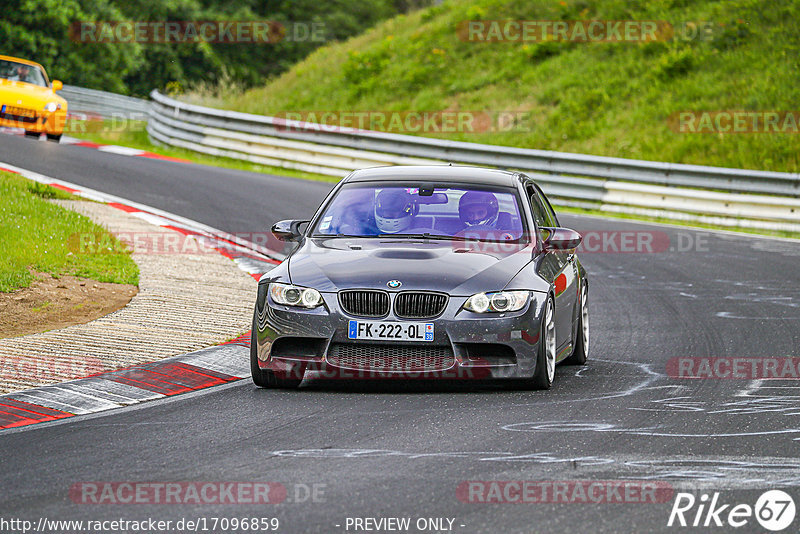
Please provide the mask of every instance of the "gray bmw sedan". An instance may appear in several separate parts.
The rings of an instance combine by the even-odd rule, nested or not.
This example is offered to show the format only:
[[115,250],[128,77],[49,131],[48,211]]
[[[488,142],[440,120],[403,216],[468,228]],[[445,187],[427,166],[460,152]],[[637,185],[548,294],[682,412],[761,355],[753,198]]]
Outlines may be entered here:
[[254,383],[261,387],[298,387],[307,369],[319,371],[325,376],[348,378],[509,378],[539,389],[551,388],[557,362],[584,364],[588,355],[589,327],[587,308],[588,285],[585,271],[575,253],[582,235],[560,226],[556,215],[540,188],[526,174],[491,169],[448,166],[394,166],[353,171],[330,192],[310,221],[290,220],[277,222],[271,230],[279,240],[296,242],[296,247],[282,263],[259,280],[252,330],[251,370]]

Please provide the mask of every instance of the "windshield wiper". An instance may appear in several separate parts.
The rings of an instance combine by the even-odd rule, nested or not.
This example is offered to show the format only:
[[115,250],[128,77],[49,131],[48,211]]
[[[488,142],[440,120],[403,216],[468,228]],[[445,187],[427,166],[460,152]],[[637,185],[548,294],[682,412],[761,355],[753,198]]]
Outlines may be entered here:
[[312,234],[311,237],[314,238],[328,238],[326,239],[335,238],[373,238],[379,236],[371,235],[356,235],[350,234],[339,233],[335,234]]
[[455,241],[465,241],[470,242],[493,243],[522,244],[523,242],[521,237],[516,239],[507,240],[503,239],[483,239],[472,236],[463,236],[455,235],[455,236],[439,234],[421,233],[423,234],[384,234],[380,236],[381,238],[390,237],[416,239],[438,240]]
[[333,234],[314,234],[310,237],[317,238],[350,238],[373,239],[392,239],[396,240],[407,239],[409,240],[420,239],[436,241],[467,241],[471,242],[492,243],[523,244],[522,238],[509,240],[489,239],[483,239],[472,236],[455,236],[440,234],[427,233],[402,234],[355,235],[341,233]]
[[427,233],[409,234],[382,234],[377,237],[384,238],[391,238],[396,239],[398,238],[436,240],[465,240],[465,238],[460,236],[454,236],[439,234],[433,234],[425,232]]

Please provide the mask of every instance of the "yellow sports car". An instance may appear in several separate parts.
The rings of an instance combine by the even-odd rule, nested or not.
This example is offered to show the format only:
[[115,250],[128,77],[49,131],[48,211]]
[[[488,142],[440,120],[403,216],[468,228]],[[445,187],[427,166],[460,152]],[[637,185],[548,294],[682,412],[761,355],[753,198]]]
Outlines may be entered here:
[[63,87],[62,82],[57,80],[50,81],[44,68],[39,64],[31,61],[0,55],[0,126],[20,128],[24,128],[26,136],[38,137],[44,132],[49,140],[58,142],[62,136],[67,114],[67,101],[55,93]]

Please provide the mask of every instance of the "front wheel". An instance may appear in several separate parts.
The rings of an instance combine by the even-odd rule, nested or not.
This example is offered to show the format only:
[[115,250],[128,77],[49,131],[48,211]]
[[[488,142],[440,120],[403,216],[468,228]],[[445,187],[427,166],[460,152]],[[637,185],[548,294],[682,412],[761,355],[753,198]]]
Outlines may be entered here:
[[267,369],[261,369],[258,362],[256,336],[257,328],[254,320],[251,336],[250,361],[251,376],[255,385],[261,388],[269,388],[292,389],[297,388],[303,380],[303,375],[305,370],[304,366],[299,365],[289,371],[275,371]]
[[62,135],[63,134],[48,134],[50,133],[46,134],[47,140],[50,141],[58,143],[60,142]]
[[25,136],[38,139],[40,137],[40,133],[39,132],[29,131],[25,131]]
[[529,383],[534,389],[546,390],[550,389],[554,380],[556,361],[556,345],[554,304],[552,298],[548,298],[543,317],[541,327],[539,348],[537,352],[536,369],[535,375],[530,379]]
[[587,299],[588,293],[585,283],[581,293],[580,304],[580,312],[578,318],[578,326],[576,335],[576,339],[572,355],[563,362],[569,365],[584,365],[588,359],[589,339],[589,321]]

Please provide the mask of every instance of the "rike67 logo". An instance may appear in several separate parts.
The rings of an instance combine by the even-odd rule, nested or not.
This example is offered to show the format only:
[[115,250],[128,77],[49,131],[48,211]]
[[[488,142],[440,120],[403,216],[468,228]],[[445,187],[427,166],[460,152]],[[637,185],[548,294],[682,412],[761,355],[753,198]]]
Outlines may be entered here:
[[668,521],[666,526],[691,527],[728,527],[739,528],[752,523],[753,519],[764,529],[775,532],[788,528],[794,521],[796,512],[795,503],[790,495],[780,490],[769,490],[760,495],[754,505],[743,503],[728,503],[721,498],[719,492],[715,492],[711,495],[704,493],[698,497],[694,494],[681,492],[676,495]]

